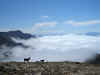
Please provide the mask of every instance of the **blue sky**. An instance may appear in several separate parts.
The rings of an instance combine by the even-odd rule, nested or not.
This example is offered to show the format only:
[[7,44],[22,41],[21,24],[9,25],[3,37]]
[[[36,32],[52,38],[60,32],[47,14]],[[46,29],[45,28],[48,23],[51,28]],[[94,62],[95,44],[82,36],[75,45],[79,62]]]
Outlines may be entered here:
[[94,32],[100,32],[100,0],[0,0],[0,31],[17,30],[19,29],[25,32],[41,34],[46,33],[77,33]]

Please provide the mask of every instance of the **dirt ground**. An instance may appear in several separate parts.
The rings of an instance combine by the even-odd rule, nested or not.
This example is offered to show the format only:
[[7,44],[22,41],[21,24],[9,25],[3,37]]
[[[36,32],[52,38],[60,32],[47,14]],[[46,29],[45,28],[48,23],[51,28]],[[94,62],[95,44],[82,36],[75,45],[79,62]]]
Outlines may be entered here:
[[1,62],[0,65],[0,75],[100,75],[100,64],[89,64],[85,63],[73,62],[31,62],[27,63],[21,62]]

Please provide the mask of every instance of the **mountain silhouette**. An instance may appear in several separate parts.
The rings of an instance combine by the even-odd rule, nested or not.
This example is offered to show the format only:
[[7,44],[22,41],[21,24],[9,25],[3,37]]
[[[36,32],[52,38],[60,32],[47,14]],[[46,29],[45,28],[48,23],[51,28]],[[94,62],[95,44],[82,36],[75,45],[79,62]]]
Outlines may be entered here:
[[90,32],[86,33],[86,35],[93,36],[100,36],[100,32]]
[[17,39],[17,38],[26,40],[32,38],[37,38],[35,37],[37,36],[26,33],[24,33],[18,30],[14,31],[10,31],[6,32],[0,32],[0,46],[4,45],[9,46],[19,46],[17,45],[22,46],[24,45],[21,43],[17,43],[11,39],[12,37]]
[[86,61],[87,63],[94,64],[100,64],[100,54],[96,54],[94,57]]

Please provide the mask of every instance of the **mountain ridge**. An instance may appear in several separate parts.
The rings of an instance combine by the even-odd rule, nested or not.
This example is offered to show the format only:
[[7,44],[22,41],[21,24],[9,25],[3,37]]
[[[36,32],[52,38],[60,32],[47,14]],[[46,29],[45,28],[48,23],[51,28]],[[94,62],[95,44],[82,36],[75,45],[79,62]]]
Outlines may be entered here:
[[37,38],[35,37],[37,36],[26,33],[21,32],[23,31],[15,30],[17,31],[12,31],[4,32],[0,32],[0,46],[4,45],[9,46],[13,46],[11,47],[16,46],[25,46],[21,43],[16,43],[16,42],[12,40],[12,38],[16,38],[17,40],[17,38],[26,40],[32,38]]

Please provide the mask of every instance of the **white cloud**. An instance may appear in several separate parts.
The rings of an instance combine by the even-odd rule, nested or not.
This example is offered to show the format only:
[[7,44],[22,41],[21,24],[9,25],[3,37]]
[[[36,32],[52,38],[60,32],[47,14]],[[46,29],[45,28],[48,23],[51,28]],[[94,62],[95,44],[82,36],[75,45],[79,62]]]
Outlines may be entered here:
[[66,32],[63,30],[42,30],[42,31],[38,33],[40,34],[64,34]]
[[32,29],[33,32],[37,30],[41,27],[53,27],[57,25],[58,23],[55,21],[51,21],[53,22],[43,22],[35,23]]
[[45,26],[54,26],[58,23],[56,22],[42,22],[40,23],[36,23],[35,26],[40,26],[38,27]]
[[43,18],[49,18],[49,16],[40,16]]
[[[26,45],[30,46],[29,48],[25,49],[24,49],[20,47],[16,47],[11,49],[12,53],[13,53],[13,57],[9,58],[12,60],[19,60],[19,59],[23,61],[24,56],[25,57],[29,57],[29,56],[33,58],[34,61],[41,59],[46,59],[50,61],[61,61],[65,60],[76,61],[84,61],[89,58],[90,58],[94,55],[96,54],[94,53],[99,53],[100,48],[99,44],[100,46],[100,37],[96,37],[84,35],[71,34],[67,34],[67,35],[46,36],[41,37],[37,38],[36,39],[32,38],[28,40],[20,40],[16,42],[21,42]],[[5,50],[7,50],[6,48]]]
[[100,24],[100,20],[95,20],[83,21],[78,21],[68,20],[70,21],[66,21],[65,24],[70,24],[76,26],[82,26],[89,25]]

